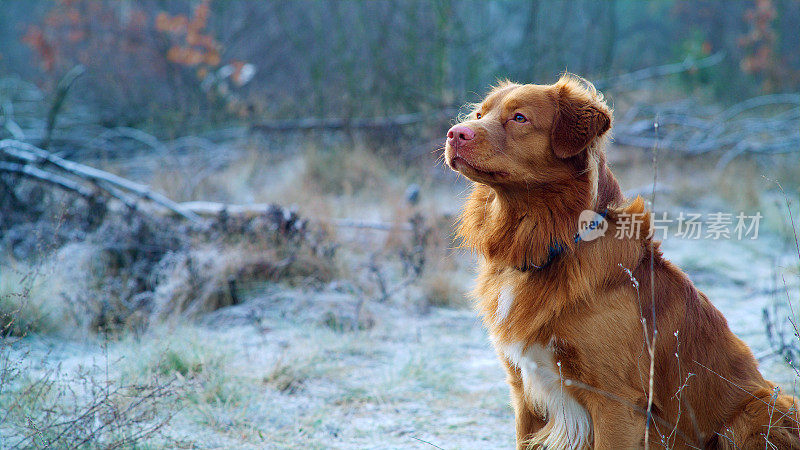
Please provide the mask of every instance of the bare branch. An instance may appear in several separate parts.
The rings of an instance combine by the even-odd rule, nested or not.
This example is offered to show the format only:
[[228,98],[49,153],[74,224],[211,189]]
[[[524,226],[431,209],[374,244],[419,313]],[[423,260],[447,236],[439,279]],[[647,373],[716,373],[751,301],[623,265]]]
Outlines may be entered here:
[[95,197],[95,193],[81,185],[69,179],[40,169],[30,165],[0,161],[0,172],[16,173],[22,175],[57,186],[63,189],[77,194],[85,198],[90,199]]
[[427,121],[434,118],[447,119],[457,114],[458,110],[452,108],[438,111],[403,114],[394,116],[367,118],[307,118],[292,120],[281,120],[269,121],[253,124],[250,130],[263,131],[300,131],[325,129],[329,130],[344,129],[377,129],[411,125]]
[[650,67],[608,78],[599,80],[593,84],[599,89],[605,89],[612,86],[619,86],[642,81],[646,79],[669,75],[713,66],[722,62],[725,56],[725,52],[717,52],[707,57],[698,60],[688,57],[682,62]]
[[179,204],[160,194],[152,191],[146,186],[98,169],[68,160],[62,158],[27,143],[9,139],[0,140],[0,152],[29,163],[38,165],[49,164],[75,176],[95,182],[104,182],[121,189],[132,192],[138,196],[152,201],[194,222],[200,222],[201,218],[192,212],[184,210]]

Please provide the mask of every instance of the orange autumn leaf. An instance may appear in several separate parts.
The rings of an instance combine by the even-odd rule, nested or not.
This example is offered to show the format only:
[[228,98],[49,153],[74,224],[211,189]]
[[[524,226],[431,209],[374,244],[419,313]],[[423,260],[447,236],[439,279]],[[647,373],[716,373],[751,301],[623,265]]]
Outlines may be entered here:
[[23,36],[22,41],[34,50],[40,55],[42,65],[45,71],[50,71],[54,68],[56,55],[55,49],[47,40],[41,28],[34,25],[29,27],[25,35]]
[[161,12],[156,17],[156,29],[161,32],[175,34],[179,34],[185,31],[189,20],[184,16],[180,16],[170,17],[167,13]]
[[213,51],[206,54],[204,60],[205,63],[211,66],[216,66],[220,64],[221,60],[219,53],[215,51]]
[[195,49],[183,47],[174,46],[168,50],[167,57],[169,61],[188,66],[194,66],[203,62],[203,54]]

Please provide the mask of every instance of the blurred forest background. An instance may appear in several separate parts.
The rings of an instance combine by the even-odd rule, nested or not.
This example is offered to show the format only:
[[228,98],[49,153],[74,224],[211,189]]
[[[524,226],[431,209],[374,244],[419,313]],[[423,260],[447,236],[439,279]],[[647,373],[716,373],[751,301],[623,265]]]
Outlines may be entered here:
[[800,3],[795,0],[720,1],[418,1],[0,0],[0,448],[295,448],[430,448],[429,441],[446,448],[501,448],[514,441],[502,373],[467,300],[475,259],[452,242],[452,225],[468,184],[439,162],[445,131],[500,79],[547,85],[566,70],[592,80],[615,108],[614,139],[608,155],[627,195],[646,194],[657,212],[758,212],[764,216],[758,242],[665,241],[664,248],[727,315],[733,329],[754,349],[766,373],[788,389],[797,382],[800,353],[789,303],[797,301],[800,254],[795,231],[800,191]]
[[688,89],[703,87],[727,103],[764,93],[795,92],[800,84],[800,55],[797,50],[800,7],[796,1],[778,0],[751,2],[698,1],[532,2],[407,1],[351,2],[326,1],[268,2],[123,1],[119,2],[40,1],[3,1],[0,69],[51,92],[66,72],[81,63],[87,72],[73,88],[71,103],[88,109],[103,125],[148,127],[158,133],[177,135],[233,122],[314,117],[374,117],[452,108],[474,100],[499,77],[528,82],[546,82],[565,69],[593,80],[609,78],[638,69],[723,53],[725,58],[711,69],[684,73],[679,80]]

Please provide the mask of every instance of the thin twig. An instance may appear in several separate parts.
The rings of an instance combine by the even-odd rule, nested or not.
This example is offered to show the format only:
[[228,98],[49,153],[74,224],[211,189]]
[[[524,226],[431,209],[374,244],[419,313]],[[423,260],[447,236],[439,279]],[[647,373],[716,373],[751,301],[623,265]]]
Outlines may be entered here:
[[[649,383],[647,403],[647,419],[645,428],[644,443],[645,450],[649,448],[649,436],[652,414],[652,410],[654,390],[655,347],[657,335],[656,322],[655,295],[654,246],[654,242],[651,238],[649,242],[650,250],[650,256],[649,260],[651,300],[651,318],[652,335],[647,344],[650,358],[649,373]],[[657,115],[653,126],[655,130],[656,140],[653,150],[653,186],[651,202],[651,209],[655,209],[655,202],[658,168],[657,160],[658,144],[658,129],[659,127]]]
[[77,65],[69,70],[59,82],[56,88],[56,94],[52,105],[48,113],[45,135],[41,145],[44,150],[49,147],[58,114],[62,108],[69,90],[77,78],[79,78],[86,70],[83,65]]
[[437,445],[425,440],[419,438],[415,436],[410,436],[411,438],[421,442],[427,444],[440,450],[444,450],[443,448]]

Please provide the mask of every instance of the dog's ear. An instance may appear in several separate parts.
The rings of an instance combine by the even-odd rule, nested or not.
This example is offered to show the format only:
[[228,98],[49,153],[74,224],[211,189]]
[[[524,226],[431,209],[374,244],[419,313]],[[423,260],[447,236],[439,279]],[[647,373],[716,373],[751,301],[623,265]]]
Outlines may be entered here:
[[566,80],[562,79],[555,85],[557,98],[555,118],[551,132],[551,144],[554,154],[560,158],[568,158],[576,155],[589,146],[593,140],[601,136],[610,129],[611,121],[611,112],[602,100],[602,95],[597,93],[590,84],[588,88],[580,86],[572,79]]

